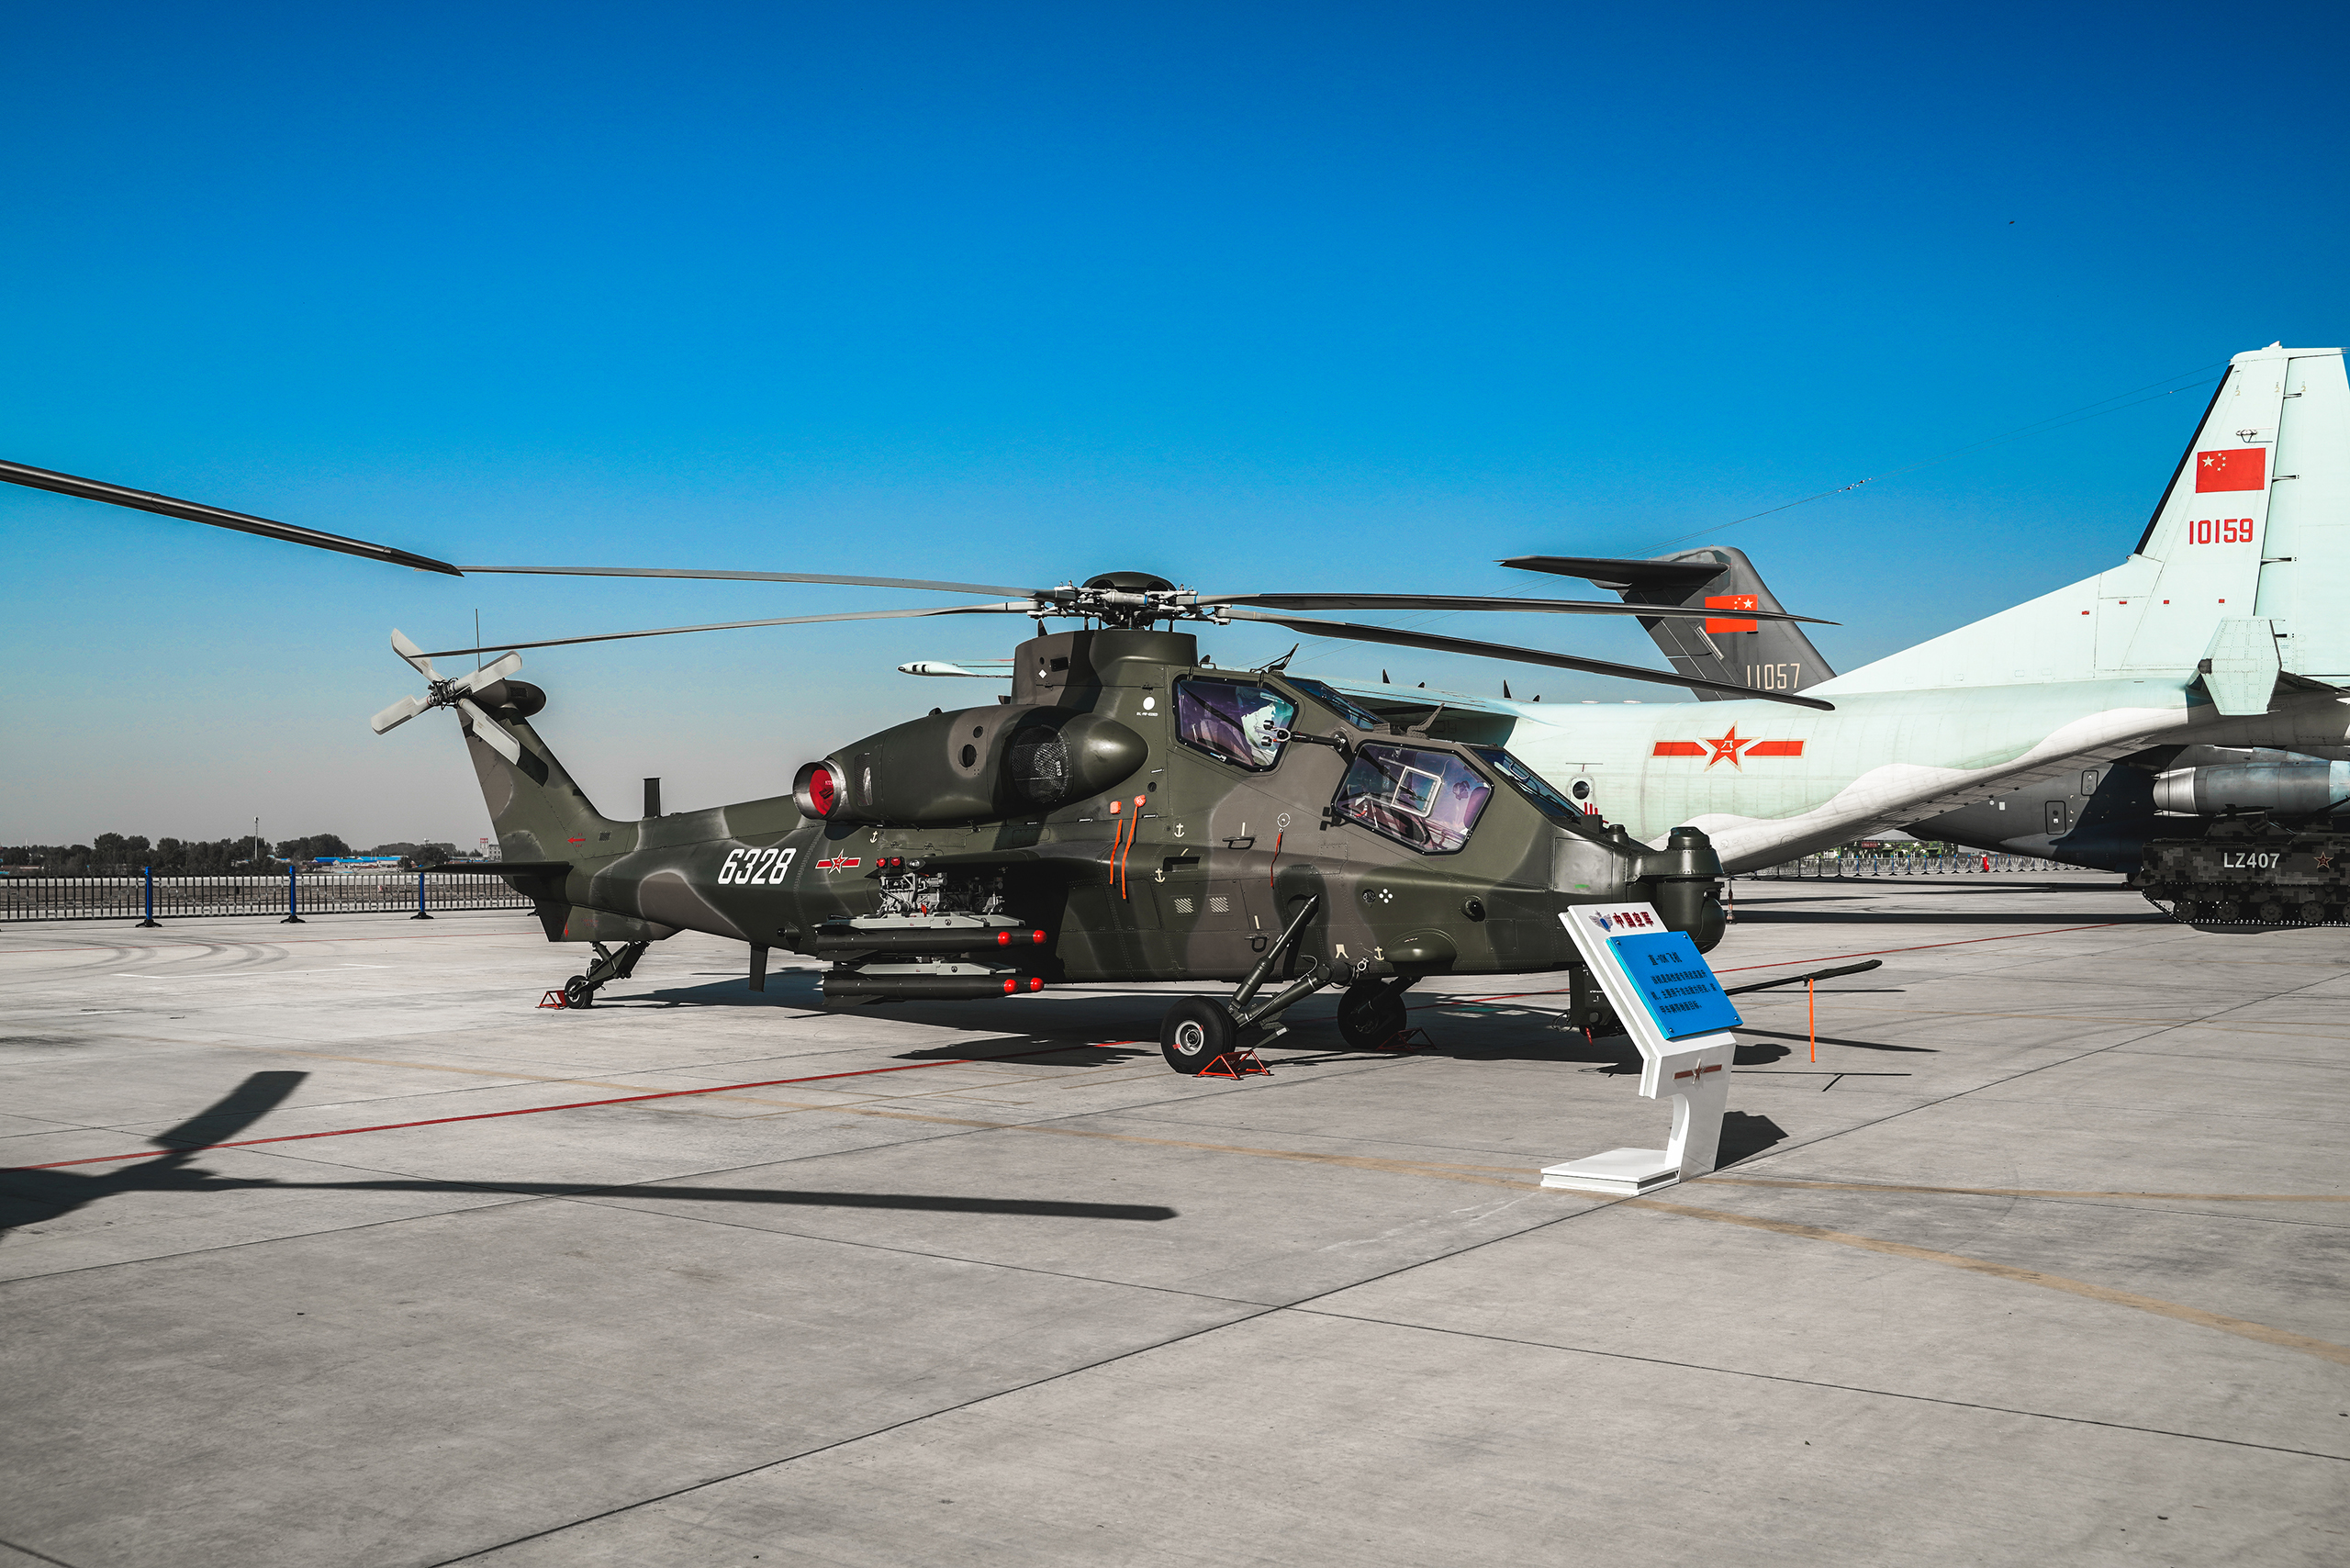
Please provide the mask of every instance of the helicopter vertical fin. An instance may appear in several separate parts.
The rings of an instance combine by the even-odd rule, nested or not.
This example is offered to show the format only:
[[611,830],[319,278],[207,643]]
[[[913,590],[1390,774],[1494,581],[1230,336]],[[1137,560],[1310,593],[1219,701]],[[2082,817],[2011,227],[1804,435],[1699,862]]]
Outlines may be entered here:
[[497,724],[520,749],[513,762],[468,729],[464,736],[490,814],[501,857],[507,861],[562,862],[597,852],[599,845],[609,851],[612,831],[623,825],[600,814],[527,721],[508,712],[479,721]]

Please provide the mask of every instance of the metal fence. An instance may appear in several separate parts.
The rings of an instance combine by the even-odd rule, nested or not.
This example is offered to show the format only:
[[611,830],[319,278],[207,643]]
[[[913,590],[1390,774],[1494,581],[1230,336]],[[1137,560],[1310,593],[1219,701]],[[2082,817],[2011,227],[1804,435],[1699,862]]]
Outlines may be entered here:
[[158,920],[181,917],[320,915],[351,913],[389,913],[531,908],[531,902],[495,876],[313,872],[272,876],[152,876],[10,875],[0,879],[0,922],[14,921],[119,918],[135,922],[150,916]]
[[1852,878],[1955,875],[1992,873],[2045,873],[2083,869],[2042,857],[1978,852],[1898,854],[1869,852],[1841,852],[1807,857],[1771,867],[1738,873],[1741,877],[1764,879],[1839,879]]

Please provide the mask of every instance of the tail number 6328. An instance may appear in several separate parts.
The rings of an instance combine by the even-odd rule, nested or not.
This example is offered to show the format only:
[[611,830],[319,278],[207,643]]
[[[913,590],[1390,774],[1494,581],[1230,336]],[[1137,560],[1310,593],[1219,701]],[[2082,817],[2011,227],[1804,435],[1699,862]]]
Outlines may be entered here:
[[721,885],[738,884],[780,885],[784,882],[797,852],[796,848],[771,848],[763,850],[753,848],[740,849],[730,852],[720,870],[717,880]]

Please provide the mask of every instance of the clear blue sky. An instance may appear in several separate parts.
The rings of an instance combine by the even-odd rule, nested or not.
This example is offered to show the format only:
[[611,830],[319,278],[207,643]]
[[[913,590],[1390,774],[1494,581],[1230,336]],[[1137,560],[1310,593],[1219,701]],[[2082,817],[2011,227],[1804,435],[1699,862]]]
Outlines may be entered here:
[[[0,455],[472,561],[717,566],[1017,581],[1135,566],[1212,589],[1568,590],[1492,565],[1516,552],[1626,554],[2219,362],[2249,346],[2344,342],[2345,23],[2340,5],[2029,6],[89,6],[15,7],[8,21]],[[487,828],[451,720],[438,714],[378,740],[364,718],[417,684],[385,646],[393,624],[438,647],[484,628],[511,638],[931,601],[880,590],[437,578],[14,488],[0,497],[9,569],[0,735],[0,842],[241,833],[473,840]],[[1729,529],[1792,607],[1845,622],[1818,640],[1845,667],[2114,563],[2132,543],[2202,406],[2193,389]],[[884,723],[995,689],[896,676],[897,661],[1006,653],[992,622],[749,632],[528,655],[554,700],[542,727],[608,811],[632,814],[639,776],[664,774],[673,807],[780,792],[800,761]],[[1427,655],[1337,647],[1310,667],[1567,698],[1672,693]],[[1445,629],[1659,663],[1637,630],[1481,616]],[[1225,663],[1269,655],[1291,639],[1233,631],[1213,644]]]

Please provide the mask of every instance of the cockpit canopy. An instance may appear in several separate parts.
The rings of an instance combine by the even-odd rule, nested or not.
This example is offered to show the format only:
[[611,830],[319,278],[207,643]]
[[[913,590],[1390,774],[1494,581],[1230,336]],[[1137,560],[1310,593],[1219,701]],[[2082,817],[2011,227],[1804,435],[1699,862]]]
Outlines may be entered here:
[[1425,854],[1450,854],[1465,846],[1495,789],[1477,764],[1489,770],[1553,823],[1586,836],[1599,836],[1598,826],[1566,797],[1503,747],[1480,745],[1466,747],[1470,756],[1397,742],[1364,742],[1355,748],[1354,760],[1332,806],[1335,813]]
[[1366,742],[1357,746],[1351,766],[1333,805],[1338,814],[1393,840],[1429,854],[1451,854],[1464,846],[1494,790],[1460,754],[1395,743]]
[[1269,686],[1231,678],[1189,678],[1175,681],[1177,736],[1183,744],[1251,773],[1270,770],[1277,764],[1298,707],[1291,699]]

